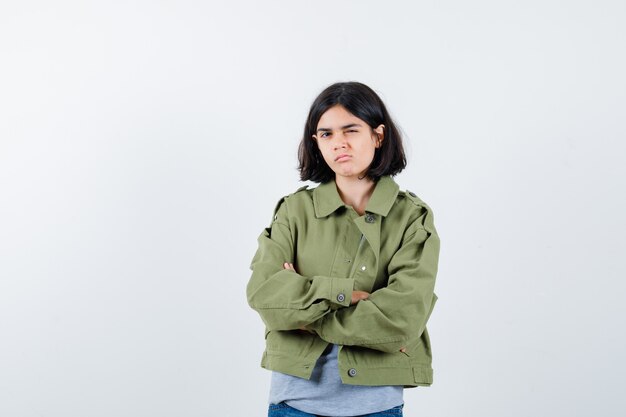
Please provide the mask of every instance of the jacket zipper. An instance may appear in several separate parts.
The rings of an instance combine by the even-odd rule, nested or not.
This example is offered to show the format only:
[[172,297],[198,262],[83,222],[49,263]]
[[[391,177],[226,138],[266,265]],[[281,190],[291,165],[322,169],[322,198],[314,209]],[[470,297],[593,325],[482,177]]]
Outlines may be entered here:
[[356,261],[361,248],[362,244],[364,240],[364,236],[362,233],[361,235],[355,258],[349,275],[349,278],[352,278],[356,265]]

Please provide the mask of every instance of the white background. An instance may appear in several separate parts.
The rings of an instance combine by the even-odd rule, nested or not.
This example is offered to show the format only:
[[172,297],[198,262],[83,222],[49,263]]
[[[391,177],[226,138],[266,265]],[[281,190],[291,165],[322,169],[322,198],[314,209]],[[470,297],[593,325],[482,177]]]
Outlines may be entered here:
[[440,299],[428,325],[433,344],[435,384],[405,391],[405,416],[624,416],[625,339],[624,334],[626,160],[626,4],[622,1],[242,1],[220,2],[194,1],[2,1],[0,7],[0,415],[8,417],[265,416],[270,373],[258,366],[263,348],[263,322],[246,304],[245,289],[258,234],[269,224],[276,200],[299,187],[296,152],[309,106],[317,94],[332,82],[355,80],[368,84],[379,93],[405,134],[409,165],[396,181],[432,206],[442,246],[436,291]]

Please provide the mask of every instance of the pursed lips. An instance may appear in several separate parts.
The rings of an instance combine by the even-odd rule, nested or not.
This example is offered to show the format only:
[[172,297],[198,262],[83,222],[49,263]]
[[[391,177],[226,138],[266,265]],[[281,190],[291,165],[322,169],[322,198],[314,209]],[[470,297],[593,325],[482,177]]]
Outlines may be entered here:
[[351,157],[350,155],[346,154],[342,154],[338,156],[335,159],[335,161],[339,161],[341,159],[346,159]]

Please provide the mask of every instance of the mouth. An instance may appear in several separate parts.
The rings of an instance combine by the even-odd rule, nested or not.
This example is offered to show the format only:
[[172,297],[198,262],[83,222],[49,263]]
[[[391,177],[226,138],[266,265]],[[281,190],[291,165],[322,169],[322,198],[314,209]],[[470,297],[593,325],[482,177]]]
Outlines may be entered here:
[[340,162],[348,159],[352,157],[351,156],[347,154],[341,154],[335,158],[335,162]]

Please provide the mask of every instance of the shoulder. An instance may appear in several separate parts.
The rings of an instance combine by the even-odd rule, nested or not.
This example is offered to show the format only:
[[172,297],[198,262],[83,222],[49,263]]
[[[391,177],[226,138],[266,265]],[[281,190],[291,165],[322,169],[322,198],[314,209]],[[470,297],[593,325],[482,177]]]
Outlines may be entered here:
[[398,193],[397,199],[406,201],[407,206],[413,208],[417,210],[424,209],[430,209],[430,206],[415,193],[411,191],[407,190],[399,190]]
[[429,204],[428,204],[414,192],[409,190],[399,190],[396,201],[398,206],[404,211],[409,218],[408,220],[408,224],[412,225],[412,228],[422,228],[431,231],[435,231],[433,210]]
[[312,189],[308,189],[309,185],[304,185],[293,192],[285,195],[279,198],[275,205],[273,214],[272,221],[276,221],[284,212],[284,217],[288,217],[289,208],[291,207],[293,211],[293,209],[311,199],[311,195]]

